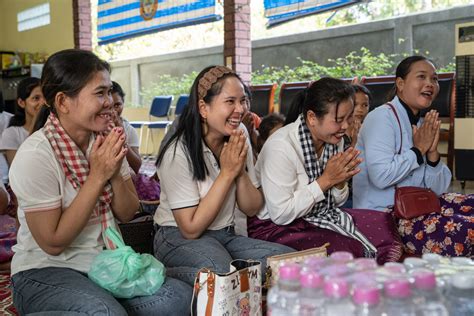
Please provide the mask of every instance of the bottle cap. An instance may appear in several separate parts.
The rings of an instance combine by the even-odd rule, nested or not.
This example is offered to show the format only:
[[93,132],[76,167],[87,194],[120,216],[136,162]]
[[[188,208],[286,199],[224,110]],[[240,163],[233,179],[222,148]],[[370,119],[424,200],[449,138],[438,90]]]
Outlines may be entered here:
[[352,260],[354,259],[353,254],[345,251],[336,251],[338,252],[333,252],[330,256],[330,257],[333,261],[340,262],[347,262]]
[[385,294],[389,297],[394,298],[406,298],[410,296],[411,294],[410,284],[409,284],[408,280],[404,279],[394,279],[390,280],[387,280],[384,285],[385,290]]
[[421,269],[413,272],[413,274],[415,282],[415,287],[419,289],[426,290],[430,290],[436,288],[436,278],[434,272],[431,271],[426,269]]
[[345,279],[336,277],[336,278],[329,279],[325,281],[324,286],[324,292],[327,297],[340,298],[346,297],[349,293],[349,288],[348,283]]
[[279,268],[279,275],[280,279],[289,280],[298,280],[300,276],[300,267],[298,264],[292,263],[288,263],[286,264],[282,264]]
[[372,285],[362,284],[363,285],[358,285],[354,288],[353,299],[354,303],[358,305],[366,304],[371,305],[375,305],[379,304],[380,300],[380,291],[377,287],[376,285]]
[[313,288],[311,289],[320,288],[322,285],[323,279],[321,275],[317,272],[309,271],[310,272],[305,272],[301,274],[300,283],[301,281],[301,286],[305,288]]

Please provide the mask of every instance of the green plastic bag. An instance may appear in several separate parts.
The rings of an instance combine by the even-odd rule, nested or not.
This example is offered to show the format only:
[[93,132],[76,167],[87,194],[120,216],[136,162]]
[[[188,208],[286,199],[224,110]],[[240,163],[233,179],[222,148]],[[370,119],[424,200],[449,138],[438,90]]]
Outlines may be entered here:
[[105,233],[110,240],[114,243],[117,248],[113,250],[104,250],[94,258],[88,276],[91,280],[103,288],[111,292],[115,298],[130,298],[140,296],[146,296],[154,294],[163,285],[165,278],[165,266],[150,254],[138,254],[130,247],[125,245],[121,235],[113,228],[108,227]]

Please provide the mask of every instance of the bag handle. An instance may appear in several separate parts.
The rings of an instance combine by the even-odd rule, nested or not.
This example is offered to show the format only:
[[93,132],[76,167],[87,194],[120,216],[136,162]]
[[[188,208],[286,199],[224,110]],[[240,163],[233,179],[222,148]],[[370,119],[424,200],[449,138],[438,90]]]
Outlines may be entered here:
[[403,138],[402,137],[402,131],[401,124],[399,118],[399,117],[395,108],[390,102],[386,103],[389,105],[394,113],[398,123],[400,131],[401,142],[400,147],[398,153],[399,154],[401,154]]
[[105,232],[106,237],[118,248],[124,247],[126,246],[121,235],[118,233],[116,229],[112,227],[108,227]]

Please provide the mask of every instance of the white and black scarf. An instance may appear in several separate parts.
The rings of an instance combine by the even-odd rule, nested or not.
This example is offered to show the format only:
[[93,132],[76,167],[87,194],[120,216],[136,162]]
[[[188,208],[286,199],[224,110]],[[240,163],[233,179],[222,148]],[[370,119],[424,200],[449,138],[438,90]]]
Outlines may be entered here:
[[[334,198],[332,193],[333,187],[325,193],[325,199],[315,204],[310,212],[303,218],[307,221],[321,228],[328,229],[349,237],[353,238],[361,242],[364,247],[364,251],[367,257],[374,257],[376,253],[376,249],[373,245],[355,226],[352,217],[347,213],[336,207]],[[329,159],[334,155],[338,153],[338,145],[325,144],[324,147],[321,160],[319,160],[315,151],[313,141],[308,127],[305,121],[303,114],[300,114],[300,124],[298,128],[299,138],[304,157],[305,169],[309,179],[309,183],[311,183],[320,177],[323,173]]]

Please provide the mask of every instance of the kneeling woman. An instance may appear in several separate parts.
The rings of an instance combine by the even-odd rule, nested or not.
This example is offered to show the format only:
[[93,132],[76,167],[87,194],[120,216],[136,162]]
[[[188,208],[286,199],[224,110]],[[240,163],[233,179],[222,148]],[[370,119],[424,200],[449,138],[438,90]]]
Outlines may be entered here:
[[296,121],[278,130],[264,145],[256,165],[257,171],[260,175],[266,202],[264,209],[255,217],[249,220],[249,236],[287,245],[299,250],[317,247],[330,242],[328,252],[339,251],[349,251],[358,257],[365,256],[376,256],[379,263],[399,260],[401,248],[393,222],[388,214],[363,210],[342,210],[338,207],[344,203],[349,195],[347,181],[361,170],[357,167],[361,162],[358,151],[352,148],[344,151],[343,137],[352,117],[354,105],[354,91],[351,85],[337,79],[323,78],[313,83],[295,98],[292,108],[303,109]]
[[115,219],[125,222],[131,219],[138,208],[139,202],[130,176],[128,164],[125,159],[127,151],[123,128],[115,128],[105,137],[100,134],[108,129],[113,108],[111,93],[110,66],[90,52],[79,50],[64,50],[56,53],[49,57],[42,71],[42,89],[51,112],[44,126],[26,139],[18,151],[10,169],[10,184],[19,201],[18,215],[20,226],[12,264],[13,301],[20,314],[65,315],[148,315],[159,313],[170,315],[184,315],[188,312],[192,289],[183,282],[169,278],[154,295],[119,300],[90,280],[87,275],[94,258],[104,248],[103,229],[115,225]]
[[223,66],[207,67],[197,76],[191,89],[189,103],[181,115],[176,132],[165,145],[157,161],[159,177],[161,181],[161,202],[155,215],[155,221],[160,227],[155,238],[155,254],[168,268],[168,273],[193,285],[197,270],[206,266],[218,272],[228,272],[231,259],[253,259],[262,261],[263,267],[268,256],[292,251],[290,247],[235,235],[234,230],[234,210],[237,202],[239,209],[249,216],[255,215],[263,205],[264,201],[255,173],[250,144],[243,131],[241,121],[247,99],[241,79],[231,70]]

